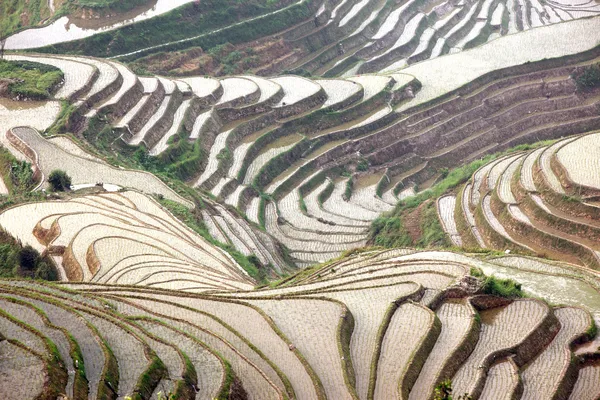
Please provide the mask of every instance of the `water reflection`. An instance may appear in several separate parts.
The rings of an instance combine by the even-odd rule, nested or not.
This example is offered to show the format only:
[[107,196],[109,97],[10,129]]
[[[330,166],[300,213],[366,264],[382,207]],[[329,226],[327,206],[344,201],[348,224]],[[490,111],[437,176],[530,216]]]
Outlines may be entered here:
[[6,44],[6,49],[10,49],[14,50],[35,48],[88,37],[98,33],[111,30],[136,22],[151,18],[165,13],[176,8],[193,1],[194,0],[152,0],[147,4],[124,13],[110,17],[94,19],[89,19],[70,17],[62,17],[45,27],[28,29],[18,33],[8,38]]

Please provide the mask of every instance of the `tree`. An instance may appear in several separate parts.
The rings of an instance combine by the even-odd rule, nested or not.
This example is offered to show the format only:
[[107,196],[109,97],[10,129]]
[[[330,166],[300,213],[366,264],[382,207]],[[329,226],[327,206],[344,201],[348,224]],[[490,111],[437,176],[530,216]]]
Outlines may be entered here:
[[71,183],[71,179],[65,171],[61,170],[53,170],[49,176],[48,181],[53,191],[66,191],[70,189]]
[[7,36],[0,36],[0,60],[4,59],[4,53],[5,45],[7,40]]
[[46,262],[43,261],[39,263],[34,275],[36,279],[41,279],[47,281],[58,281],[59,279],[58,273],[55,268]]
[[34,271],[38,263],[40,256],[39,252],[29,245],[27,245],[20,250],[18,260],[19,258],[19,264],[21,268],[25,271],[31,272]]

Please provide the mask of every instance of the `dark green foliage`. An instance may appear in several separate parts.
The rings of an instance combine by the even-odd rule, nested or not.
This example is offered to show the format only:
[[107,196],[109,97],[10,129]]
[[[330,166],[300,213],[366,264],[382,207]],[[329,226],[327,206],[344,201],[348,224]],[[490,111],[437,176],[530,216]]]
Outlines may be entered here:
[[[8,243],[3,240],[0,246],[0,278],[7,278],[12,277],[16,275],[16,268],[18,264],[18,260],[19,246],[15,243],[8,242]],[[11,239],[7,233],[1,232],[2,239],[8,238]]]
[[18,260],[20,267],[27,271],[33,271],[36,267],[39,261],[40,257],[40,253],[31,246],[27,245],[19,251]]
[[594,64],[596,65],[591,65],[585,68],[580,72],[575,74],[574,78],[579,90],[584,91],[589,91],[595,88],[600,87],[600,64]]
[[53,92],[63,80],[63,72],[57,68],[48,65],[22,61],[14,61],[0,60],[0,79],[9,79],[13,82],[8,85],[10,97],[19,99],[40,100],[44,100],[50,98]]
[[58,273],[54,267],[50,265],[45,261],[40,262],[34,275],[35,278],[48,281],[59,281],[59,277]]
[[357,171],[361,171],[361,172],[369,170],[368,169],[369,165],[367,160],[363,158],[361,158],[358,163],[357,166]]
[[70,189],[71,183],[71,179],[65,171],[61,170],[53,170],[48,177],[48,181],[53,191],[66,191]]
[[502,279],[491,276],[486,278],[483,285],[483,289],[484,293],[491,295],[509,298],[520,298],[525,296],[521,288],[521,284],[518,283],[511,279]]

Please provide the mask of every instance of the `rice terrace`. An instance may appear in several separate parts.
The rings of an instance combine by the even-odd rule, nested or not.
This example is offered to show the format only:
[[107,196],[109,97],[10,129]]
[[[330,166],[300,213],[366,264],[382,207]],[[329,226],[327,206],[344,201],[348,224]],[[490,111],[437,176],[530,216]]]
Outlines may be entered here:
[[0,0],[0,399],[259,400],[600,400],[600,17],[600,0]]

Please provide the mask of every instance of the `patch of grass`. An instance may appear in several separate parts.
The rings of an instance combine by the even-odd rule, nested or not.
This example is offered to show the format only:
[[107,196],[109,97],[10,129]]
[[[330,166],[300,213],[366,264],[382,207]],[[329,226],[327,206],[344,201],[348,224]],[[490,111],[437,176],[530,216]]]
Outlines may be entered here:
[[491,295],[508,298],[520,298],[525,297],[525,295],[521,288],[521,284],[511,279],[503,279],[492,276],[485,278],[483,289],[484,293]]
[[592,319],[591,322],[591,324],[586,331],[586,335],[591,339],[595,338],[598,332],[598,329],[594,319]]
[[452,245],[447,234],[444,230],[439,219],[435,202],[431,201],[423,210],[421,214],[421,229],[422,235],[416,243],[416,246],[421,248],[432,247],[451,247]]
[[96,10],[104,10],[109,9],[114,11],[123,12],[127,11],[150,2],[150,0],[129,0],[125,1],[121,0],[76,0],[74,3],[75,6],[82,8],[86,8]]
[[157,385],[159,384],[160,380],[168,374],[167,368],[159,357],[154,354],[150,365],[139,378],[135,388],[134,393],[131,399],[136,400],[149,399]]
[[66,133],[69,131],[70,127],[69,123],[73,115],[77,110],[77,108],[74,104],[70,104],[68,101],[64,100],[61,103],[61,110],[57,118],[53,124],[47,129],[45,133],[49,135],[56,135]]
[[2,0],[0,3],[0,37],[6,36],[20,29],[37,24],[43,20],[51,16],[51,11],[48,7],[48,0]]
[[305,213],[308,213],[307,207],[304,198],[304,197],[300,192],[299,197],[299,206],[301,210]]
[[62,71],[55,67],[38,63],[23,61],[14,61],[0,60],[0,79],[5,79],[9,81],[8,88],[8,96],[15,99],[22,100],[45,100],[51,97],[53,92],[63,80],[64,76]]
[[398,216],[386,217],[381,216],[374,220],[371,225],[370,236],[370,242],[377,246],[381,246],[389,248],[396,247],[409,247],[413,244],[407,230],[403,225],[402,218]]
[[470,271],[470,275],[483,280],[482,290],[485,294],[508,298],[520,298],[527,297],[521,288],[521,284],[511,279],[504,279],[493,276],[486,276],[484,272],[479,268],[471,267]]

